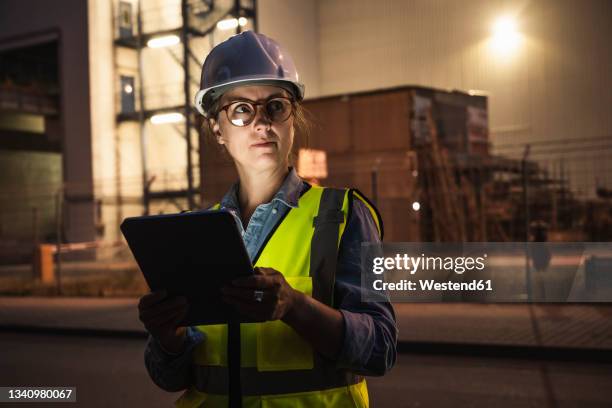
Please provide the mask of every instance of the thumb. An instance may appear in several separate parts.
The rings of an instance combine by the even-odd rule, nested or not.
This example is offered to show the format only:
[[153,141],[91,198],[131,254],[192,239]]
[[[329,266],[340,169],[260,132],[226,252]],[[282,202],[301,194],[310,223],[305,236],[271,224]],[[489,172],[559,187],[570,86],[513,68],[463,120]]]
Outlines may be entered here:
[[254,270],[256,275],[268,275],[270,274],[272,270],[271,268],[263,267],[256,267]]

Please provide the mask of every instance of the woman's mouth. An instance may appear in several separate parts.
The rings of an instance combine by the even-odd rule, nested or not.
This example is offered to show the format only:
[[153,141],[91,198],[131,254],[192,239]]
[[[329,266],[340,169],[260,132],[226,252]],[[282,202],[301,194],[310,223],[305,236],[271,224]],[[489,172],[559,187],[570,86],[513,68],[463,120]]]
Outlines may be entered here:
[[261,142],[263,143],[258,143],[251,146],[255,147],[265,147],[274,146],[277,144],[274,142]]

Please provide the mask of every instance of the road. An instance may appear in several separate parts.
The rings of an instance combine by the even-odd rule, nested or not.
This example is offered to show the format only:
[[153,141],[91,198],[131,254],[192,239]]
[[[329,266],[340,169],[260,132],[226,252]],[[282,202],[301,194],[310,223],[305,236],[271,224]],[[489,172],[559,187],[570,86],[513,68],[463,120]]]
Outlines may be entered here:
[[[481,304],[459,303],[396,303],[394,307],[399,330],[399,341],[414,342],[529,346],[566,347],[612,350],[612,304]],[[143,332],[143,325],[138,319],[137,298],[31,297],[0,297],[0,326],[22,326],[40,328],[59,328]],[[539,340],[535,334],[534,327],[538,328]]]
[[[386,377],[369,379],[371,407],[501,407],[612,407],[612,364],[528,361],[515,359],[435,355],[401,354],[395,368]],[[168,407],[181,393],[168,393],[157,388],[149,379],[143,364],[143,341],[136,339],[105,338],[4,332],[0,339],[0,385],[29,386],[77,386],[77,404],[43,404],[44,407],[62,406],[105,407]]]

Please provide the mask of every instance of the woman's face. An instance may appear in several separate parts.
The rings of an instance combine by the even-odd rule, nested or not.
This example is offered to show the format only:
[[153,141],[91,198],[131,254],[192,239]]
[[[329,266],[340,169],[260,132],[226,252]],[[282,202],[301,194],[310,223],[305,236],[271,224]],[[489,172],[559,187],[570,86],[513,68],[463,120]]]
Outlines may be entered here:
[[[264,105],[257,105],[254,119],[247,126],[237,126],[231,123],[228,117],[227,111],[221,110],[217,116],[216,120],[212,119],[210,121],[214,134],[218,143],[224,145],[237,166],[247,170],[263,171],[288,165],[288,157],[293,144],[294,134],[293,122],[294,118],[292,114],[283,122],[272,122],[264,113]],[[238,101],[262,102],[275,97],[291,97],[287,91],[279,87],[262,85],[239,86],[228,91],[222,96],[218,106],[223,107]],[[240,112],[247,110],[249,106],[233,104],[235,111]]]

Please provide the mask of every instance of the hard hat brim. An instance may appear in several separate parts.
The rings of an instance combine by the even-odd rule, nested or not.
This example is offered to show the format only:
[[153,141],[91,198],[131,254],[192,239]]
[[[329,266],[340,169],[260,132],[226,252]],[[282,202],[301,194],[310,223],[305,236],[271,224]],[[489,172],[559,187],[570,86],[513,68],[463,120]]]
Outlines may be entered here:
[[279,86],[291,92],[298,101],[304,100],[305,87],[303,84],[289,80],[278,79],[278,77],[264,78],[259,76],[256,78],[241,78],[198,91],[194,100],[195,106],[199,113],[208,118],[208,112],[204,109],[203,102],[205,101],[205,97],[210,96],[211,93],[215,93],[213,101],[217,100],[226,92],[231,89],[241,85],[255,85],[259,84],[264,85]]

